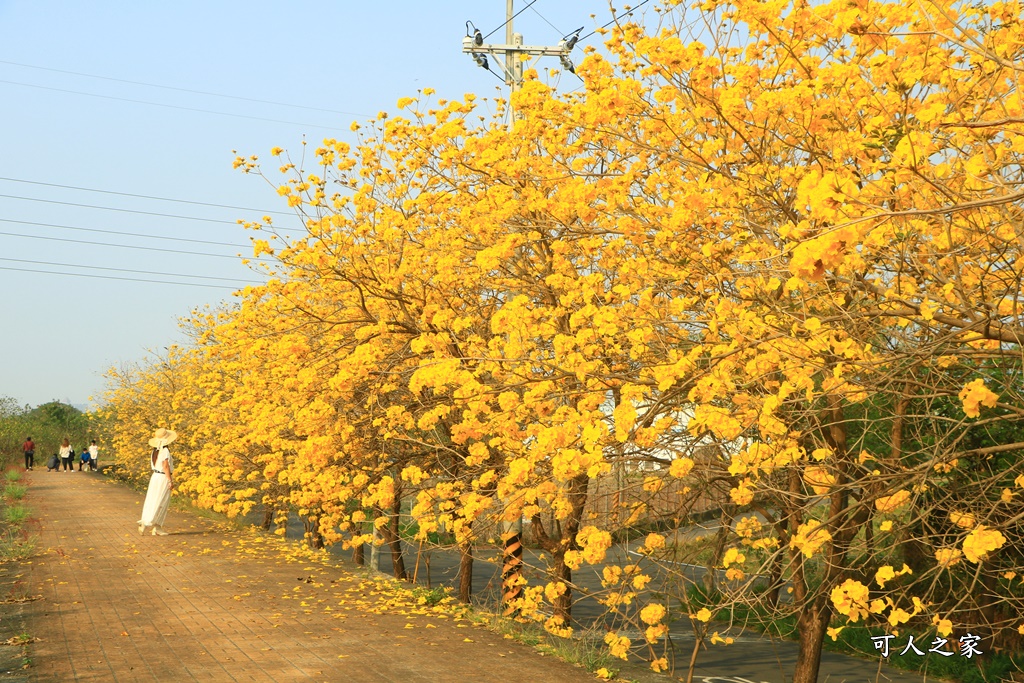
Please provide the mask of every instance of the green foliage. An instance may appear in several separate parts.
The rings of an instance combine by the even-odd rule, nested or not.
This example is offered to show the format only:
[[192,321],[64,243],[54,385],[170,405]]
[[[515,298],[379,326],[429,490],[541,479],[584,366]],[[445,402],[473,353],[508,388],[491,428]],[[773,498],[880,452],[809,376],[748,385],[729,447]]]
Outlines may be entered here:
[[74,407],[57,401],[52,401],[33,408],[29,406],[19,407],[12,398],[0,398],[0,451],[16,458],[21,454],[21,445],[27,436],[31,436],[36,444],[36,463],[56,452],[64,438],[68,438],[77,451],[89,443],[94,425],[90,416]]
[[[1011,672],[1024,670],[1024,655],[985,651],[982,655],[968,659],[960,656],[945,657],[931,654],[921,657],[916,655],[900,656],[896,653],[889,657],[888,663],[897,668],[927,673],[928,677],[957,680],[963,683],[994,683],[1008,679]],[[858,655],[873,659],[879,657],[871,637],[886,634],[884,629],[871,629],[862,627],[848,626],[839,633],[835,642],[827,638],[824,643],[827,650]],[[931,643],[937,636],[933,630],[914,634],[916,643]],[[906,641],[902,638],[897,639],[902,645]],[[951,641],[953,648],[956,643]]]
[[[408,521],[402,520],[399,524],[399,536],[412,544],[417,542],[416,537],[419,532],[419,525],[414,521]],[[433,546],[451,544],[455,543],[454,534],[436,531],[430,531],[427,534],[426,544]]]

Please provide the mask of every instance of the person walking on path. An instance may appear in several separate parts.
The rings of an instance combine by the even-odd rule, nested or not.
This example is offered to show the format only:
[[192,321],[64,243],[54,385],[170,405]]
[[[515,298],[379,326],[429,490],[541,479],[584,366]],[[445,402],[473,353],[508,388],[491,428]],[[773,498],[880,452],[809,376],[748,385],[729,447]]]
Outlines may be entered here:
[[152,535],[157,536],[168,535],[163,526],[169,506],[173,484],[173,463],[167,446],[177,438],[177,434],[171,430],[160,427],[148,444],[153,448],[150,459],[152,473],[143,508],[142,517],[138,522],[140,535],[144,535],[146,527],[152,527]]
[[23,451],[25,459],[25,467],[26,471],[33,470],[35,446],[31,436],[28,436],[23,444]]
[[74,471],[73,466],[72,459],[74,455],[73,449],[71,447],[68,438],[64,438],[60,447],[59,452],[62,466],[64,471]]
[[95,439],[93,439],[88,449],[90,458],[90,468],[94,471],[98,471],[98,447]]

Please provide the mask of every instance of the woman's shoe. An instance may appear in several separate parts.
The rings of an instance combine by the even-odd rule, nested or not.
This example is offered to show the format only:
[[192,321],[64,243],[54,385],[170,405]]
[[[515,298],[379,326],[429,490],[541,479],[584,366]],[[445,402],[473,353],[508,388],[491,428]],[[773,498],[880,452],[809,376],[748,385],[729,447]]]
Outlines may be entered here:
[[170,535],[165,531],[161,527],[157,526],[153,528],[152,533],[153,536],[165,536]]
[[145,534],[146,526],[140,521],[138,525],[138,528],[140,536]]

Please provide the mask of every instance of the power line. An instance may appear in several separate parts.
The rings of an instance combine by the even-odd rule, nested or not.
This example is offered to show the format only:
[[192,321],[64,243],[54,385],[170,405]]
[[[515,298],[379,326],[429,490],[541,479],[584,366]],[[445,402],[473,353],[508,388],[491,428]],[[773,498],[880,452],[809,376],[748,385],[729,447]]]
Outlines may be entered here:
[[154,239],[166,240],[178,242],[185,242],[237,248],[248,248],[252,245],[242,245],[230,243],[175,237],[109,230],[89,228],[74,226],[0,218],[0,222],[20,224],[88,232]]
[[484,36],[483,37],[484,41],[485,40],[498,31],[505,27],[509,22],[513,20],[521,14],[527,9],[531,7],[538,0],[531,0],[527,5],[507,19],[501,25]]
[[649,2],[651,0],[643,0],[642,2],[619,15],[616,16],[610,21],[598,29],[597,29],[579,39],[582,41],[585,40],[599,31],[615,23],[620,19],[631,14],[641,7]]
[[51,271],[4,266],[0,266],[0,270],[24,272],[36,273],[72,277],[80,277],[96,279],[139,282],[194,287],[236,290],[240,288],[224,285],[220,285],[197,283],[180,282],[113,276],[96,275],[81,273],[71,273],[56,271]]
[[560,35],[566,35],[560,29],[552,24],[547,18],[534,8],[531,7],[531,11],[535,13],[539,17]]
[[307,110],[369,118],[369,115],[359,113],[300,105],[275,101],[244,97],[184,88],[130,80],[60,69],[50,68],[3,60],[0,63],[26,68],[98,79],[116,82],[162,89],[250,102],[275,105]]
[[57,88],[0,79],[0,83],[51,91],[85,96],[173,109],[210,114],[297,126],[301,127],[337,131],[338,127],[305,123],[217,111],[141,100],[99,94],[73,90]]
[[194,205],[209,207],[258,212],[264,214],[273,214],[295,216],[293,212],[259,210],[247,207],[228,205],[146,195],[60,184],[5,177],[0,177],[0,181],[3,181],[75,190],[145,199]]
[[77,207],[82,208],[88,208],[112,211],[170,218],[234,225],[238,225],[237,221],[232,221],[190,216],[186,216],[113,207],[102,206],[68,202],[61,201],[4,194],[0,194],[0,198],[5,198],[18,200]]
[[[89,241],[45,236],[6,232],[0,232],[0,236],[6,236],[86,245],[95,246],[101,246],[176,254],[222,258],[237,260],[240,256],[234,255],[216,254],[161,248]],[[245,257],[252,261],[265,261],[266,259]]]
[[208,276],[140,270],[66,263],[51,262],[9,258],[0,257],[0,261],[60,267],[66,267],[106,271],[174,277],[242,283],[248,285],[256,284],[249,281],[235,278],[227,278],[212,276]]

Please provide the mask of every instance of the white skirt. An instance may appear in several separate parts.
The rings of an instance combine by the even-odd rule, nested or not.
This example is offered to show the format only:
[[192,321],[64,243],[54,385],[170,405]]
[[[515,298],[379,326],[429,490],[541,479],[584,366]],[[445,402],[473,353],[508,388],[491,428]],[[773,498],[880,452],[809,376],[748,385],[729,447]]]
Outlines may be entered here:
[[145,526],[163,526],[169,506],[171,495],[170,479],[163,473],[154,472],[151,476],[142,512],[141,521]]

